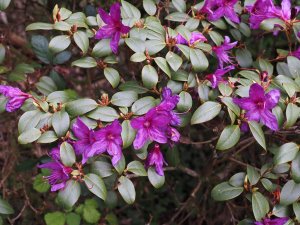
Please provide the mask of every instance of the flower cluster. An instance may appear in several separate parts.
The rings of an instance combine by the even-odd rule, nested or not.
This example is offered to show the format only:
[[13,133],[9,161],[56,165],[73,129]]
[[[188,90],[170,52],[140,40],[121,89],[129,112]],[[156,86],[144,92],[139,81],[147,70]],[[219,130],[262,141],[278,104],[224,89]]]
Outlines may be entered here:
[[97,131],[88,128],[88,126],[78,117],[76,123],[73,125],[72,130],[78,140],[73,144],[77,155],[82,155],[82,163],[85,164],[89,158],[106,152],[112,157],[112,164],[116,165],[121,158],[122,154],[122,141],[121,136],[122,128],[118,120],[116,120],[111,124]]
[[172,95],[172,91],[168,88],[164,88],[162,92],[162,102],[157,106],[149,110],[145,115],[131,120],[131,126],[138,131],[135,139],[133,145],[135,149],[141,149],[147,141],[154,141],[163,144],[167,143],[171,144],[179,141],[180,136],[179,132],[172,126],[176,126],[180,124],[180,119],[178,115],[173,111],[177,104],[179,100],[179,95]]

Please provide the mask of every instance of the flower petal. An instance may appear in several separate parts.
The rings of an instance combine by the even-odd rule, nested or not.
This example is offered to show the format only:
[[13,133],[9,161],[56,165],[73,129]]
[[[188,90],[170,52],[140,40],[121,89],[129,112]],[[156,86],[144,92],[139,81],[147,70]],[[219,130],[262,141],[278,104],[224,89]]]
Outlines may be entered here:
[[278,104],[280,97],[280,91],[276,89],[275,89],[273,90],[272,90],[266,94],[266,102],[265,107],[268,109],[272,109]]
[[121,17],[120,4],[121,3],[115,3],[111,5],[110,10],[110,15],[113,21],[118,22],[120,22]]
[[277,119],[270,111],[266,110],[262,111],[264,112],[261,112],[260,116],[261,116],[260,118],[261,122],[272,130],[277,131],[278,129],[278,124]]
[[120,32],[115,32],[117,33],[114,33],[110,42],[110,46],[113,53],[116,54],[118,53],[118,48],[120,37]]
[[100,16],[104,23],[109,24],[113,23],[113,22],[110,15],[104,10],[100,7],[98,10],[98,12]]
[[148,139],[148,134],[146,130],[142,128],[143,129],[139,129],[136,135],[135,139],[133,143],[134,149],[136,149],[137,150],[142,148]]

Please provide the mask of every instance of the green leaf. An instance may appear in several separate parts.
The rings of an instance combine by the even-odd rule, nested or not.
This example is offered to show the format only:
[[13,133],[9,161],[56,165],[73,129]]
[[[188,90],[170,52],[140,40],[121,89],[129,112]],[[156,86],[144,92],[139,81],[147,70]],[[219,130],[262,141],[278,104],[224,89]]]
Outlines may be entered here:
[[66,216],[66,221],[67,225],[80,225],[81,223],[81,218],[78,214],[71,212],[72,213],[68,213]]
[[171,68],[175,71],[177,71],[180,67],[181,66],[183,61],[181,57],[174,53],[170,51],[169,51],[166,56],[166,59]]
[[69,166],[70,167],[76,162],[76,158],[74,150],[72,146],[72,145],[67,142],[63,142],[60,146],[60,158],[62,162],[65,166]]
[[177,10],[177,11],[181,12],[185,12],[186,10],[186,4],[185,0],[172,0],[173,7],[174,6]]
[[192,107],[192,105],[193,101],[191,96],[188,92],[182,91],[179,95],[180,99],[177,105],[177,108],[179,112],[188,112]]
[[77,116],[82,115],[86,113],[91,111],[97,107],[97,103],[94,100],[86,98],[87,99],[81,99],[70,102],[66,104],[66,110],[69,114],[70,115],[74,117]]
[[242,172],[238,172],[240,173],[237,173],[230,178],[228,182],[229,182],[229,184],[235,187],[243,187],[246,174],[247,173]]
[[146,60],[146,57],[144,53],[142,52],[137,52],[139,53],[135,53],[130,57],[130,61],[135,62],[142,62]]
[[165,58],[159,57],[158,57],[154,58],[154,60],[155,62],[161,70],[168,75],[169,78],[171,78],[171,72],[169,67]]
[[229,109],[235,113],[235,115],[240,116],[240,108],[234,103],[232,98],[230,97],[223,97],[221,100]]
[[6,9],[9,5],[11,1],[12,0],[0,0],[0,11],[2,11]]
[[208,61],[205,55],[201,50],[197,49],[190,49],[190,58],[192,65],[193,68],[195,72],[199,72],[203,71],[207,69],[209,65]]
[[102,107],[98,107],[94,110],[87,114],[87,117],[91,118],[95,120],[99,120],[105,122],[111,122],[120,117],[118,113],[114,108],[106,106]]
[[60,64],[64,64],[66,62],[70,59],[72,55],[70,51],[64,51],[62,52],[61,52],[54,57],[53,62],[54,65]]
[[289,142],[289,143],[284,144],[279,148],[274,157],[274,164],[276,165],[281,164],[292,161],[297,155],[299,151],[299,148],[297,144],[293,142]]
[[97,57],[102,57],[110,55],[112,52],[110,45],[110,39],[103,39],[99,41],[94,47],[92,51],[92,56]]
[[235,55],[236,53],[236,58],[238,62],[238,63],[241,67],[248,68],[246,67],[251,67],[252,63],[253,63],[252,56],[249,50],[245,49],[237,49]]
[[84,176],[84,181],[89,190],[90,191],[97,196],[105,201],[107,193],[107,191],[104,183],[101,177],[95,174],[90,173]]
[[300,60],[297,58],[293,56],[288,56],[287,59],[288,66],[289,70],[293,77],[294,78],[299,78],[300,76]]
[[145,65],[142,70],[142,81],[144,86],[150,89],[156,87],[158,80],[158,75],[156,70],[153,66],[149,65]]
[[134,115],[142,115],[146,113],[157,104],[155,104],[155,100],[154,98],[150,96],[146,96],[136,101],[132,106],[132,111]]
[[75,66],[77,66],[83,68],[92,68],[97,66],[97,64],[96,60],[92,57],[85,57],[80,59],[79,59],[71,63],[73,64],[70,65]]
[[82,215],[84,220],[88,223],[91,224],[97,224],[95,223],[99,222],[100,218],[101,218],[101,214],[99,212],[96,208],[89,205],[85,205],[83,209],[83,215]]
[[44,218],[46,223],[46,225],[64,225],[66,220],[65,215],[64,213],[60,212],[56,211],[58,212],[54,212],[45,214]]
[[122,0],[121,1],[122,6],[121,11],[121,15],[123,19],[132,18],[139,19],[141,18],[141,14],[139,10],[133,5],[126,1]]
[[120,76],[118,71],[113,68],[106,67],[104,70],[104,74],[106,78],[112,86],[114,88],[116,88],[118,85],[120,81]]
[[36,23],[29,24],[25,29],[25,31],[40,30],[52,30],[54,28],[53,25],[54,24],[40,22],[36,22]]
[[296,218],[296,219],[299,223],[300,219],[300,203],[296,202],[294,203],[293,204],[293,210],[295,214]]
[[120,176],[122,174],[125,168],[126,164],[125,158],[123,154],[122,155],[122,156],[120,160],[118,162],[114,167]]
[[137,53],[144,52],[145,50],[145,41],[144,41],[140,39],[131,37],[132,38],[127,38],[126,37],[125,42],[130,49]]
[[248,122],[250,130],[256,141],[265,149],[266,149],[266,145],[265,138],[264,134],[262,130],[261,125],[254,121],[250,121]]
[[50,188],[50,184],[44,179],[42,174],[38,174],[35,178],[33,184],[33,186],[34,190],[35,190],[40,193],[44,193],[48,191]]
[[48,39],[41,35],[33,35],[31,39],[31,42],[32,48],[38,59],[47,64],[51,64],[50,63],[52,60],[52,56],[49,52],[48,45]]
[[39,81],[36,85],[37,89],[43,94],[46,95],[48,95],[53,92],[57,91],[58,88],[57,87],[55,83],[50,77],[44,76],[42,77],[41,77]]
[[110,163],[103,161],[94,161],[91,166],[91,172],[98,175],[103,178],[111,176],[114,173],[112,165]]
[[66,90],[62,91],[57,91],[50,93],[47,97],[46,101],[52,103],[65,103],[76,99],[77,95],[73,90]]
[[159,188],[163,186],[165,182],[165,176],[162,176],[158,175],[153,167],[149,167],[151,168],[148,168],[148,178],[150,182],[154,187],[158,189]]
[[52,125],[58,137],[63,137],[65,135],[69,128],[70,124],[70,119],[68,113],[64,111],[58,111],[60,112],[55,112],[52,117]]
[[141,162],[137,161],[134,161],[130,162],[127,166],[127,171],[129,171],[139,176],[147,176],[147,173],[145,169],[143,164]]
[[221,45],[224,40],[223,36],[218,33],[219,32],[213,31],[209,31],[208,33],[210,37],[216,45],[219,45],[217,46]]
[[259,173],[253,166],[247,165],[247,176],[251,185],[254,185],[258,183],[256,182],[258,182],[260,178],[260,174]]
[[6,214],[4,215],[9,214],[13,214],[14,212],[14,210],[8,202],[0,198],[0,214]]
[[265,71],[269,74],[267,75],[272,75],[273,73],[274,68],[272,64],[268,61],[262,58],[259,58],[258,60],[259,68],[262,70],[260,71]]
[[126,178],[128,177],[121,176],[118,180],[119,184],[118,185],[118,189],[122,197],[125,201],[125,202],[129,204],[133,204],[135,200],[136,196],[135,188],[133,184],[130,179]]
[[259,221],[266,216],[266,215],[269,211],[270,210],[268,201],[267,200],[260,192],[254,192],[252,195],[252,208],[254,215],[255,219],[258,221]]
[[217,185],[212,189],[211,193],[211,197],[216,201],[226,201],[235,198],[240,195],[243,191],[243,187],[237,187],[231,186],[228,182],[224,182]]
[[65,188],[60,190],[58,194],[58,198],[59,202],[61,202],[63,206],[67,207],[65,208],[70,208],[76,203],[80,196],[81,191],[80,184],[77,182],[79,181],[70,180],[66,182],[66,184]]
[[0,64],[2,64],[5,58],[6,49],[5,49],[4,45],[0,44]]
[[69,36],[67,35],[61,35],[57,36],[52,39],[51,40],[49,44],[49,50],[53,52],[53,53],[57,53],[62,51],[69,47],[70,43],[71,45],[71,40]]
[[57,134],[53,131],[47,131],[43,133],[42,134],[39,138],[38,137],[37,143],[50,143],[54,142],[59,138],[55,135]]
[[136,130],[131,127],[130,122],[129,120],[124,120],[122,123],[122,131],[121,135],[123,143],[123,147],[124,149],[130,146],[133,142],[135,138]]
[[136,92],[132,91],[122,91],[114,94],[111,99],[111,103],[114,105],[122,107],[130,107],[134,101],[135,102],[138,98],[138,96]]
[[180,12],[174,12],[165,17],[166,20],[168,20],[176,22],[185,22],[191,17],[188,14]]
[[154,0],[143,0],[143,6],[145,10],[148,14],[152,16],[155,15],[157,8],[156,10],[156,6]]
[[300,196],[300,184],[296,184],[293,180],[290,180],[284,185],[280,193],[280,204],[285,205],[289,205],[297,201],[297,200]]
[[60,22],[56,22],[54,25],[54,29],[56,30],[63,31],[70,31],[71,27],[71,25],[64,21],[58,21]]
[[266,19],[261,22],[260,27],[262,29],[268,31],[272,31],[275,27],[276,25],[282,27],[284,30],[286,26],[284,21],[278,18],[269,18],[271,19]]
[[194,113],[191,119],[191,123],[192,125],[206,122],[212,119],[218,115],[221,110],[221,104],[217,103],[218,102],[207,101],[198,108]]
[[26,144],[31,143],[37,140],[41,135],[41,131],[39,129],[35,128],[30,128],[32,129],[27,130],[20,134],[20,136],[18,138],[18,142],[21,144]]
[[291,166],[291,172],[292,178],[296,183],[300,183],[300,152],[298,152],[296,156],[293,160]]
[[79,31],[75,32],[73,36],[74,38],[74,40],[77,46],[80,48],[84,55],[87,53],[89,46],[89,41],[88,37],[86,33],[82,31]]
[[149,90],[146,88],[141,86],[135,81],[128,81],[124,83],[122,83],[119,87],[119,89],[123,91],[133,91],[139,94],[143,94],[147,92]]
[[238,125],[228,125],[230,126],[226,126],[222,132],[216,146],[216,149],[221,150],[225,150],[230,148],[237,144],[240,138],[240,129]]
[[164,41],[165,40],[148,40],[144,43],[146,44],[146,48],[150,56],[151,56],[159,52],[163,49],[165,48],[166,44]]
[[289,103],[286,109],[286,116],[287,120],[285,124],[285,127],[288,128],[294,125],[296,122],[300,115],[300,108],[296,105],[297,104]]
[[18,124],[18,129],[19,133],[25,132],[25,131],[36,127],[40,121],[43,114],[41,111],[37,110],[31,110],[33,111],[28,111],[23,114],[20,118]]

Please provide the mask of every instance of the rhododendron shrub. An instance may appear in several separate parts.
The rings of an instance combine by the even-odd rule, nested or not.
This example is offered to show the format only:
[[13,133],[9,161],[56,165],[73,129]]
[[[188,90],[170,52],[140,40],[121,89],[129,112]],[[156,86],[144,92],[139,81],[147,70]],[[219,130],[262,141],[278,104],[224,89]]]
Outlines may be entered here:
[[[177,224],[176,220],[189,206],[189,201],[199,195],[204,196],[196,203],[207,211],[215,211],[210,202],[226,202],[228,217],[213,224],[298,224],[300,220],[300,171],[299,130],[300,55],[299,50],[300,33],[299,2],[284,0],[280,3],[270,0],[243,1],[227,0],[188,1],[182,0],[160,1],[156,0],[130,1],[121,0],[110,5],[101,5],[95,15],[72,11],[58,5],[54,7],[51,21],[28,24],[26,31],[31,40],[32,49],[41,68],[46,67],[49,73],[40,77],[36,85],[30,85],[27,75],[12,76],[9,72],[0,85],[0,104],[2,111],[12,112],[19,110],[18,141],[21,145],[40,145],[49,148],[48,154],[38,162],[39,178],[48,187],[39,192],[56,192],[56,202],[62,209],[80,216],[84,214],[84,201],[92,197],[107,206],[113,201],[124,201],[128,204],[136,204],[155,189],[149,189],[141,196],[141,183],[145,176],[154,188],[163,188],[174,170],[178,170],[198,181],[188,199],[170,220],[170,224]],[[86,76],[80,78],[89,82],[90,89],[82,86],[80,82],[73,86],[68,86],[60,74],[66,68],[81,69]],[[201,218],[202,210],[197,218],[187,213],[188,224],[209,224],[207,218]],[[196,166],[188,161],[180,164],[180,159],[191,153],[202,156]],[[83,216],[85,222],[95,224],[101,222],[100,215],[94,220],[87,216]],[[101,86],[93,86],[95,81],[104,78],[109,91]],[[6,201],[0,199],[0,205],[6,205],[7,211],[0,214],[14,213]],[[48,213],[45,218],[47,225],[56,214]],[[98,74],[91,81],[91,72]],[[184,186],[184,182],[177,178],[177,183]],[[64,214],[59,214],[70,225]],[[244,213],[234,214],[242,208]],[[167,198],[173,198],[170,190]],[[156,219],[158,224],[164,223]]]

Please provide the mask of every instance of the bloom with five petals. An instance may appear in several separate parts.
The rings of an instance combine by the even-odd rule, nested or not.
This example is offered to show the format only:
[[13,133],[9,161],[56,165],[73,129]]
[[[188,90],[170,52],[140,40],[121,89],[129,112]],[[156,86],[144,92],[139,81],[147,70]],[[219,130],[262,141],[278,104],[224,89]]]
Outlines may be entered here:
[[218,46],[214,46],[212,49],[213,51],[216,55],[218,59],[219,63],[219,68],[223,68],[224,67],[224,63],[232,63],[232,59],[231,61],[228,51],[235,47],[237,45],[237,41],[235,42],[230,43],[230,38],[227,36],[225,36],[224,43]]
[[150,150],[146,159],[145,165],[147,169],[148,168],[152,166],[156,167],[155,168],[155,170],[158,175],[163,176],[164,174],[163,167],[164,163],[165,165],[167,164],[164,159],[163,155],[158,144],[154,144],[156,145]]
[[276,89],[272,90],[265,94],[263,87],[256,83],[251,85],[249,92],[249,97],[239,98],[233,98],[233,102],[243,109],[247,111],[246,118],[250,121],[255,121],[259,122],[259,121],[274,131],[278,130],[278,124],[277,120],[275,116],[271,111],[277,104],[280,98],[280,91]]
[[110,45],[111,49],[113,53],[117,54],[118,50],[118,46],[121,35],[122,34],[126,34],[130,31],[130,27],[126,26],[121,22],[121,18],[120,3],[115,3],[111,6],[110,11],[110,15],[101,8],[100,7],[98,11],[101,18],[106,25],[105,25],[98,30],[95,36],[96,39],[107,39],[111,38]]
[[222,69],[217,69],[214,73],[210,74],[207,75],[206,78],[208,80],[211,82],[212,88],[216,88],[218,84],[222,81],[223,81],[223,78],[222,77],[227,73],[235,68],[235,67],[231,65],[232,66],[228,66]]

